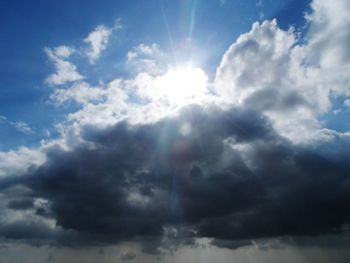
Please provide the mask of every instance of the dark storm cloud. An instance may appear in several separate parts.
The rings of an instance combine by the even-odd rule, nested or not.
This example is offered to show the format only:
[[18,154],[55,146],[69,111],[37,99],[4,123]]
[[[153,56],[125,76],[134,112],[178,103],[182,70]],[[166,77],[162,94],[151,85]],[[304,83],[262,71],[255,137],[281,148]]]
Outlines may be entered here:
[[31,244],[37,240],[51,240],[56,237],[58,237],[57,233],[56,233],[51,229],[44,225],[36,222],[31,222],[24,220],[19,220],[12,223],[0,226],[0,236],[7,239],[18,240],[28,240]]
[[[108,243],[129,240],[144,240],[144,250],[151,253],[166,239],[175,241],[176,245],[193,241],[195,237],[210,237],[216,239],[212,244],[225,247],[235,247],[249,244],[250,239],[286,236],[299,236],[338,233],[345,224],[350,224],[350,167],[347,156],[338,151],[338,158],[332,158],[334,152],[328,153],[326,144],[307,148],[295,145],[276,135],[267,119],[256,112],[233,109],[226,111],[215,108],[202,108],[198,106],[189,106],[176,117],[165,119],[154,124],[134,126],[122,123],[106,130],[100,130],[93,127],[86,128],[83,135],[85,140],[94,143],[94,147],[82,146],[70,152],[55,147],[48,154],[48,161],[36,171],[22,179],[21,184],[30,189],[32,198],[41,198],[49,201],[41,215],[37,210],[37,215],[54,218],[62,231],[74,231],[74,236],[60,236],[59,242],[75,242],[86,244],[96,242]],[[0,235],[10,238],[11,230],[3,226]],[[15,235],[27,237],[24,231],[17,231]],[[151,245],[148,241],[151,237],[155,240]],[[342,145],[349,143],[339,139]]]
[[32,199],[24,198],[22,199],[16,199],[9,201],[7,207],[12,209],[19,210],[24,210],[29,209],[34,207],[33,201]]
[[231,249],[235,249],[246,246],[250,246],[252,245],[252,241],[248,240],[230,240],[218,239],[214,239],[213,241],[212,239],[211,245],[212,245],[223,248]]

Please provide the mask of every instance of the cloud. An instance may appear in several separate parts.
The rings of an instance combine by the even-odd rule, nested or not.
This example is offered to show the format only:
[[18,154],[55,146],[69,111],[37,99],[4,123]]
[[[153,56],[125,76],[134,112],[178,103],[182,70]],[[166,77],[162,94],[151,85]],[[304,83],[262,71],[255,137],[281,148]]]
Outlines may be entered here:
[[[273,20],[254,24],[250,32],[239,37],[226,53],[218,69],[214,85],[214,89],[220,96],[225,97],[233,104],[262,111],[267,116],[273,121],[275,127],[281,134],[294,141],[304,142],[312,137],[315,131],[319,129],[320,125],[317,119],[319,115],[328,111],[330,107],[329,90],[319,88],[317,79],[313,74],[313,69],[302,66],[304,47],[297,45],[297,40],[293,30],[285,31],[278,28],[277,22]],[[306,132],[299,132],[302,128]]]
[[250,240],[230,240],[218,239],[214,239],[211,241],[211,245],[222,248],[233,249],[237,249],[246,246],[250,246],[254,243]]
[[56,69],[56,73],[52,74],[45,79],[45,83],[52,85],[61,85],[82,80],[84,77],[77,70],[77,66],[68,60],[72,54],[76,54],[86,56],[89,60],[92,65],[98,60],[100,56],[102,51],[106,49],[110,37],[114,30],[118,30],[122,28],[120,20],[116,20],[114,26],[110,28],[103,25],[97,26],[83,41],[90,46],[80,52],[80,48],[76,49],[72,47],[66,46],[60,46],[53,48],[45,48],[45,52],[50,60],[54,65]]
[[29,199],[13,199],[15,200],[11,200],[8,204],[7,207],[11,209],[25,210],[26,209],[34,208],[33,200]]
[[[350,39],[350,30],[349,28],[350,20],[347,13],[350,8],[349,2],[345,0],[338,1],[336,5],[332,5],[328,2],[324,0],[316,0],[311,3],[311,5],[313,12],[306,16],[310,24],[310,29],[308,35],[309,43],[308,43],[310,55],[310,61],[318,65],[323,69],[327,70],[330,75],[323,79],[331,81],[334,87],[332,88],[340,92],[349,94],[349,87],[344,85],[349,81],[349,76],[348,76],[342,72],[335,71],[341,69],[345,70],[349,67],[350,59],[350,53],[347,47]],[[336,77],[342,78],[337,82],[332,78]],[[342,33],[336,34],[334,30]]]
[[118,30],[122,28],[121,20],[117,20],[112,28],[109,28],[104,25],[100,25],[98,26],[91,32],[89,34],[84,40],[84,42],[88,44],[89,48],[85,51],[85,53],[89,60],[91,64],[93,64],[98,60],[100,56],[102,51],[106,49],[107,45],[108,45],[109,39],[113,31],[114,30]]
[[29,124],[23,121],[11,121],[5,116],[1,116],[0,114],[0,124],[7,124],[13,127],[18,131],[27,134],[32,134],[34,133],[33,129],[29,126]]
[[154,43],[150,45],[148,45],[141,43],[141,44],[134,48],[133,51],[129,51],[127,54],[127,57],[128,61],[135,59],[141,56],[151,56],[149,57],[155,56],[159,56],[161,53],[159,45],[158,45]]
[[66,46],[60,46],[53,49],[45,48],[45,51],[47,55],[56,68],[56,72],[47,77],[45,80],[46,83],[52,85],[62,85],[66,83],[82,80],[84,77],[77,72],[76,66],[67,60],[75,50],[71,48]]
[[0,152],[0,178],[2,178],[10,176],[14,176],[23,174],[30,169],[39,166],[46,161],[45,154],[39,150],[35,149],[30,149],[26,147],[21,147],[17,150],[11,150],[7,152]]
[[[256,112],[234,109],[225,111],[218,108],[203,108],[199,106],[188,106],[179,116],[165,119],[155,123],[136,126],[120,123],[108,129],[101,130],[93,127],[85,127],[83,134],[84,140],[91,142],[93,146],[82,146],[71,151],[54,148],[47,152],[48,160],[39,168],[16,183],[30,189],[32,197],[45,199],[48,205],[48,216],[54,218],[56,225],[64,231],[73,231],[77,234],[73,241],[82,244],[93,242],[112,243],[125,240],[138,240],[147,243],[147,238],[159,238],[160,246],[169,225],[174,227],[174,236],[183,241],[187,238],[208,237],[223,240],[247,240],[282,236],[317,235],[341,231],[342,227],[350,221],[349,207],[350,199],[347,178],[350,169],[345,158],[337,158],[347,156],[346,147],[338,152],[331,153],[324,150],[333,147],[326,143],[307,149],[289,142],[275,132],[267,119]],[[191,126],[191,133],[183,134],[180,129],[184,122]],[[339,145],[349,145],[349,138],[339,138]],[[25,229],[17,235],[26,236]],[[182,227],[188,230],[179,232]]]
[[17,130],[23,133],[28,134],[33,134],[34,132],[30,126],[25,122],[21,121],[17,121],[19,122],[10,122],[11,125]]
[[350,108],[350,99],[346,99],[344,102],[344,106]]
[[7,117],[0,115],[0,124],[1,124],[7,121]]
[[120,259],[124,261],[130,261],[136,258],[137,255],[134,253],[130,251],[125,251],[127,252],[122,252],[120,255]]
[[[103,127],[107,127],[115,124],[120,121],[125,120],[131,123],[148,123],[153,122],[176,113],[184,104],[202,101],[210,102],[214,99],[208,95],[207,84],[207,79],[205,73],[199,69],[191,69],[180,72],[180,76],[176,71],[170,68],[166,73],[158,75],[142,72],[138,74],[132,79],[124,79],[118,78],[96,87],[91,87],[86,83],[78,83],[67,89],[56,90],[50,98],[57,103],[62,104],[69,101],[74,101],[78,103],[79,107],[77,111],[68,114],[67,119],[70,124],[74,124],[74,130],[77,131],[83,126],[88,125]],[[178,95],[176,92],[176,82],[181,84],[183,89],[190,85],[186,82],[186,78],[189,74],[195,78],[196,84],[192,91]],[[164,85],[168,85],[169,93],[164,89]],[[176,100],[176,95],[181,99]]]
[[166,68],[166,63],[164,63],[165,53],[160,49],[159,45],[154,43],[149,45],[142,43],[135,47],[127,53],[127,62],[133,71],[140,72],[146,72],[152,74],[160,74],[164,72],[164,68]]
[[90,85],[84,82],[79,82],[81,83],[76,83],[71,86],[70,88],[66,89],[57,89],[51,94],[50,98],[51,100],[59,105],[69,101],[74,101],[80,104],[86,105],[90,103],[101,101],[104,99],[107,94],[107,92],[102,88],[95,88],[88,86]]
[[[319,120],[321,116],[330,111],[332,107],[332,98],[339,96],[349,96],[349,77],[346,73],[350,68],[350,58],[347,47],[350,39],[349,20],[346,15],[349,8],[347,1],[341,1],[336,5],[331,5],[326,1],[316,0],[311,3],[312,11],[307,17],[309,22],[309,30],[306,34],[307,38],[306,43],[301,43],[293,29],[286,31],[281,30],[275,20],[254,24],[250,32],[242,35],[231,46],[225,54],[217,71],[214,87],[214,91],[220,96],[227,98],[230,103],[256,109],[261,111],[272,120],[275,128],[284,136],[296,142],[303,143],[309,140],[317,139],[322,125]],[[333,32],[343,32],[338,35]]]

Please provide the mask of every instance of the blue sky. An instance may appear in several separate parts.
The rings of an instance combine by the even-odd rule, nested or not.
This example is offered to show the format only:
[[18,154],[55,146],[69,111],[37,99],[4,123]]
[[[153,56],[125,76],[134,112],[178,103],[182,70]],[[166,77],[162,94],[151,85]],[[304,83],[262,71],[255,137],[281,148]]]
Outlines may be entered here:
[[328,262],[345,263],[349,257],[350,193],[349,175],[350,137],[350,17],[350,2],[346,0],[217,0],[49,1],[0,0],[0,211],[0,262],[21,262],[23,255],[31,262],[116,262],[232,262],[270,262]]

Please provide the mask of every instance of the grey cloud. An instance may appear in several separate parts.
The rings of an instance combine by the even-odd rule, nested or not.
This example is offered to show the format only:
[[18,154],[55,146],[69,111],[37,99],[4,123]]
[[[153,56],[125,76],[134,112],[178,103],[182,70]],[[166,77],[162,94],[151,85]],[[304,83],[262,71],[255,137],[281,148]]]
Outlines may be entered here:
[[24,210],[32,208],[34,208],[34,204],[32,199],[24,198],[22,199],[16,199],[9,201],[7,207],[12,209],[19,210]]
[[[36,215],[55,219],[61,232],[49,236],[58,244],[73,244],[86,245],[94,243],[108,244],[123,241],[139,241],[143,246],[145,252],[154,253],[160,247],[170,250],[185,244],[194,244],[194,238],[207,237],[222,240],[230,240],[243,245],[254,239],[287,236],[321,235],[332,233],[341,233],[343,225],[350,223],[350,186],[348,176],[350,168],[346,158],[334,158],[334,153],[327,151],[327,144],[309,147],[297,146],[277,135],[266,118],[255,112],[241,109],[232,109],[225,111],[212,107],[205,108],[193,105],[183,110],[178,117],[168,118],[153,124],[131,126],[124,122],[107,129],[100,130],[93,127],[87,127],[82,137],[96,146],[92,147],[81,146],[69,152],[55,147],[48,152],[48,159],[40,168],[15,182],[8,183],[23,185],[31,190],[31,197],[45,199],[49,203],[44,213]],[[0,233],[5,238],[49,238],[47,230],[34,230],[32,226],[20,227],[8,225],[3,227]],[[184,123],[191,126],[191,133],[185,135],[181,133],[181,127]],[[214,241],[218,246],[235,247],[231,244]],[[339,144],[349,143],[345,140],[339,139]]]
[[26,240],[30,243],[35,243],[36,240],[41,241],[45,240],[47,241],[54,240],[58,236],[56,232],[52,229],[48,228],[48,226],[38,222],[34,222],[23,220],[19,220],[14,222],[3,225],[0,226],[0,236],[7,239],[14,240]]
[[137,255],[134,253],[130,251],[126,251],[128,252],[122,252],[120,256],[120,259],[124,261],[130,261],[136,258]]
[[237,249],[246,246],[250,246],[253,244],[251,240],[231,240],[217,239],[213,239],[210,244],[215,246],[217,247],[231,249]]

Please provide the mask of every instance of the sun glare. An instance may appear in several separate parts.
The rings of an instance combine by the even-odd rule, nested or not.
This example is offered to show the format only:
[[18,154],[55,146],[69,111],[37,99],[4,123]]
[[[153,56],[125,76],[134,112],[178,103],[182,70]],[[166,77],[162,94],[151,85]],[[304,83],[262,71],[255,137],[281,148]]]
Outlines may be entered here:
[[181,67],[179,68],[173,68],[169,69],[167,73],[159,78],[157,84],[157,92],[160,97],[166,97],[170,104],[182,105],[200,98],[206,93],[207,89],[207,77],[203,70],[199,68],[189,67]]

